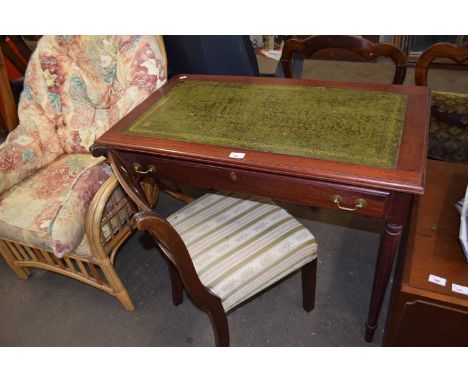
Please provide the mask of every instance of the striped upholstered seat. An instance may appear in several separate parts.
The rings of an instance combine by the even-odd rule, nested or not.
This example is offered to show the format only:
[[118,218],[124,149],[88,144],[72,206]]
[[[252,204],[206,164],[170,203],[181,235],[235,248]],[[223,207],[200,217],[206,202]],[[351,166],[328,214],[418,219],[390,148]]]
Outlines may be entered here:
[[316,258],[317,254],[317,246],[314,236],[299,222],[287,212],[268,199],[234,194],[206,194],[173,214],[167,219],[179,234],[186,246],[202,284],[221,299],[223,307],[226,312],[242,302]]

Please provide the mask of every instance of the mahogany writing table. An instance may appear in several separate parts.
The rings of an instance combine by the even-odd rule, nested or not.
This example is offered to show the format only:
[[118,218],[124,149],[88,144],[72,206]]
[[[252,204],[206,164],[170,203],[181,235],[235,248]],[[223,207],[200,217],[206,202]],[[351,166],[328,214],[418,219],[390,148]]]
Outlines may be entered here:
[[[383,218],[386,224],[379,251],[366,327],[366,341],[372,340],[394,259],[414,194],[423,194],[431,92],[426,88],[391,85],[346,83],[322,81],[224,76],[181,75],[173,78],[98,139],[91,150],[94,156],[104,155],[110,150],[116,150],[125,163],[130,173],[156,167],[151,172],[157,179],[188,183],[198,186],[260,195],[280,200]],[[243,153],[240,158],[232,153]]]

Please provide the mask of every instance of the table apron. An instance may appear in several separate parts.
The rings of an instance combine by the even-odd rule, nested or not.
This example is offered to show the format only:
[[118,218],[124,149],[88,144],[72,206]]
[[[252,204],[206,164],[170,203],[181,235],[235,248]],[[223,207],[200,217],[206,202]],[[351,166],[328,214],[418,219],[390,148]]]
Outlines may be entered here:
[[355,207],[356,199],[363,198],[368,205],[353,212],[361,215],[379,217],[385,217],[391,192],[387,191],[354,186],[293,176],[284,175],[246,169],[202,163],[186,160],[176,159],[145,154],[141,154],[119,151],[121,157],[129,170],[133,169],[133,163],[139,163],[145,168],[153,164],[156,168],[156,177],[159,179],[191,184],[197,186],[264,196],[274,199],[335,210],[339,208],[331,200],[332,195],[340,195],[342,199],[341,205],[347,207]]

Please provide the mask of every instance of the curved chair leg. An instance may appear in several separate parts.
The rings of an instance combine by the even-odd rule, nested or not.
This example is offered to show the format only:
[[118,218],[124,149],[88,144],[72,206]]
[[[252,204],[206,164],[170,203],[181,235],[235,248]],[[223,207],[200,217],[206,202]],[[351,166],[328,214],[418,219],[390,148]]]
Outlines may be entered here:
[[215,343],[217,347],[230,347],[229,330],[227,316],[220,302],[212,306],[206,310],[211,322],[213,329],[215,337]]
[[170,275],[172,292],[172,296],[173,304],[176,306],[182,303],[183,301],[183,284],[177,269],[170,260],[166,260],[168,265]]
[[113,291],[115,296],[120,302],[127,311],[134,311],[134,306],[132,301],[128,293],[109,259],[103,261],[98,263],[97,264],[103,272]]
[[314,307],[315,303],[316,274],[317,264],[317,259],[315,259],[308,263],[301,268],[302,287],[303,301],[303,308],[308,312],[312,311]]

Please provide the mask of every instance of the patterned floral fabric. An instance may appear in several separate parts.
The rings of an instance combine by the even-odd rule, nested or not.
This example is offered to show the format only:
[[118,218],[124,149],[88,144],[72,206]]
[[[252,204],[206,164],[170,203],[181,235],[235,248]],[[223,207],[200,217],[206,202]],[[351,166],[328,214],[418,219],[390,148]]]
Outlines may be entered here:
[[20,124],[0,147],[0,237],[37,245],[52,251],[60,258],[81,243],[79,251],[84,255],[90,252],[84,238],[84,220],[89,203],[98,189],[109,176],[110,168],[91,156],[88,150],[95,140],[166,81],[166,70],[162,47],[155,36],[45,36],[40,41],[29,62],[18,111]]
[[224,309],[228,311],[242,302],[316,258],[317,254],[317,245],[314,237],[305,227],[286,211],[266,198],[248,197],[236,194],[207,194],[173,214],[167,219],[180,235],[186,246],[202,283],[221,299]]
[[[428,157],[432,159],[455,162],[468,163],[468,125],[462,126],[453,125],[439,121],[432,115],[430,128],[428,152]],[[432,94],[432,103],[439,106],[439,110],[443,112],[468,113],[468,94],[464,94],[440,92],[433,91]]]
[[102,162],[103,158],[95,158],[88,154],[65,154],[40,170],[22,182],[11,188],[0,196],[0,234],[3,238],[35,245],[54,252],[55,256],[62,257],[67,253],[73,251],[83,239],[85,216],[89,205],[96,192],[112,173],[110,166]]
[[37,48],[31,57],[25,79],[25,88],[21,97],[19,111],[22,123],[29,122],[36,117],[37,111],[30,114],[31,104],[41,111],[56,128],[63,149],[68,153],[85,153],[95,140],[166,81],[166,73],[164,59],[156,37],[152,36],[45,36],[40,41]]
[[0,193],[4,192],[14,185],[22,181],[32,174],[58,157],[63,151],[58,140],[58,138],[52,126],[45,124],[39,129],[37,124],[40,122],[40,117],[28,125],[21,125],[9,134],[6,141],[0,147]]

